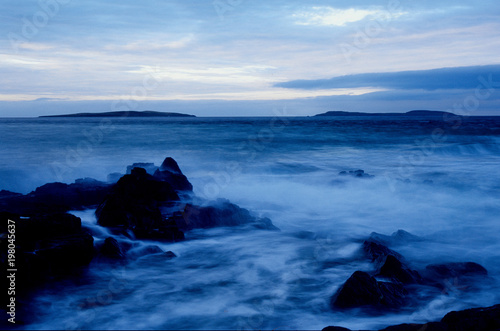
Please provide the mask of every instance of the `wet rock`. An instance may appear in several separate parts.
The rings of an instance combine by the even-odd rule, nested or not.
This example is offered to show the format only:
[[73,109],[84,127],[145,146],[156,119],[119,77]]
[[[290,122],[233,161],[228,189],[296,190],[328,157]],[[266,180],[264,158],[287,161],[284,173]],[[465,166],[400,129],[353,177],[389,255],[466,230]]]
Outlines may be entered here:
[[119,227],[132,230],[137,239],[148,239],[172,241],[182,240],[184,237],[183,233],[178,229],[175,223],[170,223],[165,220],[161,212],[160,207],[165,206],[169,206],[180,199],[169,183],[157,179],[147,173],[145,169],[139,168],[133,168],[130,175],[124,175],[113,188],[112,192],[96,211],[96,215],[98,220],[98,224],[108,227]]
[[430,278],[458,278],[466,276],[486,276],[488,273],[486,269],[480,265],[476,263],[472,262],[460,262],[458,263],[432,264],[426,267],[426,276]]
[[408,284],[421,283],[422,279],[418,272],[409,268],[395,257],[392,255],[388,255],[385,262],[379,271],[378,276],[386,277],[393,281],[398,282],[404,284]]
[[[92,259],[94,254],[93,237],[81,228],[81,220],[73,215],[66,214],[40,215],[29,218],[22,218],[18,215],[10,213],[0,213],[1,224],[6,226],[2,230],[2,237],[6,237],[8,232],[7,225],[9,220],[14,221],[16,226],[16,265],[18,272],[19,291],[22,293],[33,286],[41,283],[47,279],[68,274],[79,268],[88,264]],[[2,263],[6,263],[7,256],[2,253],[1,257]]]
[[421,324],[402,324],[385,328],[379,331],[450,331],[447,325],[443,323],[437,322],[429,322],[431,323]]
[[368,241],[364,241],[362,248],[366,255],[371,261],[376,263],[377,265],[382,266],[385,262],[387,256],[392,255],[400,261],[404,261],[404,257],[400,254],[379,243],[372,241],[366,240]]
[[88,178],[75,180],[75,183],[70,184],[60,183],[50,183],[39,187],[34,191],[26,195],[10,195],[0,198],[0,210],[7,211],[28,216],[58,212],[65,212],[71,210],[81,210],[98,206],[105,198],[111,190],[111,185],[103,182]]
[[193,189],[192,184],[188,181],[187,177],[183,174],[178,165],[176,161],[172,157],[167,157],[163,162],[161,166],[154,173],[154,177],[162,181],[168,182],[174,190],[179,191],[192,191]]
[[158,167],[153,164],[155,163],[134,163],[131,165],[127,166],[126,173],[127,174],[131,174],[133,168],[141,168],[145,169],[148,174],[153,175],[158,169]]
[[370,235],[369,240],[380,244],[387,245],[398,245],[422,241],[423,239],[406,231],[400,229],[392,234],[391,236],[380,234],[376,232],[372,232]]
[[155,254],[165,253],[164,252],[161,248],[155,245],[144,245],[146,246],[142,246],[131,249],[127,254],[129,258],[134,260],[144,256]]
[[258,227],[266,229],[277,229],[268,218],[257,218],[251,215],[249,211],[234,204],[224,199],[219,199],[212,205],[203,207],[190,204],[187,204],[182,215],[176,215],[175,219],[180,229],[185,230],[200,228],[208,228],[222,226],[236,226],[246,224],[252,224]]
[[104,243],[101,247],[100,250],[100,254],[103,256],[113,259],[124,259],[125,255],[122,248],[119,243],[115,238],[109,237],[105,239]]
[[348,176],[360,178],[372,178],[376,176],[372,175],[371,175],[364,172],[364,170],[359,169],[357,170],[343,171],[339,172],[339,175],[342,176]]
[[380,282],[366,273],[361,271],[356,271],[342,286],[332,298],[331,301],[332,308],[350,308],[363,307],[367,306],[378,309],[383,308],[400,308],[406,304],[406,297],[408,293],[401,285],[392,283]]
[[448,330],[465,331],[473,330],[474,331],[485,331],[500,330],[500,305],[495,305],[495,306],[484,308],[477,308],[451,312],[445,315],[441,322],[448,326]]
[[324,328],[323,327],[322,331],[352,331],[349,329],[341,327],[329,326]]

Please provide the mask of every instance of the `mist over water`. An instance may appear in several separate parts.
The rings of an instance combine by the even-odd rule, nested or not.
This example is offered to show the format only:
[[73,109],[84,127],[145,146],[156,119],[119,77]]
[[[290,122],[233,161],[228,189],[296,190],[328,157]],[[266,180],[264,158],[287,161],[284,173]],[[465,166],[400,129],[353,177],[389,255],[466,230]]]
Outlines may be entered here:
[[[167,155],[173,157],[193,185],[196,194],[207,199],[226,198],[258,215],[270,217],[281,233],[239,227],[190,231],[185,242],[158,245],[164,250],[174,252],[178,258],[167,260],[154,256],[144,257],[126,265],[108,265],[94,260],[82,279],[49,284],[33,297],[33,322],[31,329],[320,329],[331,324],[357,329],[375,329],[398,323],[415,323],[438,319],[452,310],[500,303],[500,221],[500,144],[500,118],[468,118],[455,127],[438,119],[363,118],[211,118],[163,119],[0,119],[0,189],[27,193],[48,182],[58,181],[69,182],[86,176],[105,181],[109,173],[125,171],[127,165],[137,162],[152,162],[159,165]],[[373,232],[390,235],[400,228],[420,237],[424,240],[390,246],[408,259],[415,270],[432,263],[473,261],[485,266],[490,276],[467,289],[450,279],[448,288],[430,290],[423,287],[418,294],[425,298],[426,291],[435,291],[418,306],[382,316],[364,315],[358,311],[334,312],[329,306],[330,297],[355,270],[372,271],[374,267],[359,253],[362,242]],[[93,210],[74,212],[94,234],[96,243],[108,236],[107,230],[97,226]],[[339,172],[362,169],[374,178],[340,177]]]

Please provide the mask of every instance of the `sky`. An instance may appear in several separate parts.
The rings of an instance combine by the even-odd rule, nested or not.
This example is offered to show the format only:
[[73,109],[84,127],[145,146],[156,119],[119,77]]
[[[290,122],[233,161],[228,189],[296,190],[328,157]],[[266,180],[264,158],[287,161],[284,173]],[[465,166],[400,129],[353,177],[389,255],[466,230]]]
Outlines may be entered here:
[[81,112],[101,112],[119,110],[147,110],[185,112],[199,116],[240,116],[309,115],[332,110],[375,112],[403,112],[416,109],[451,111],[463,115],[500,115],[500,2],[496,0],[471,1],[459,0],[354,0],[350,1],[320,0],[142,0],[84,0],[0,0],[0,117],[20,117]]

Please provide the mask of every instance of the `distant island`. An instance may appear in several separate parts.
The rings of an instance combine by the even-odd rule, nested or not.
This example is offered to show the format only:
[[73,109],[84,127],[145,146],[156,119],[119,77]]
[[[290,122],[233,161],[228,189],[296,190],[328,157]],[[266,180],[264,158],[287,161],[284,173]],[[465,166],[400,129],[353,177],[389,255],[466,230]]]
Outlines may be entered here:
[[40,116],[40,118],[55,117],[197,117],[194,115],[187,114],[168,112],[146,111],[116,111],[114,112],[88,113],[65,114],[61,115],[50,115]]
[[320,114],[314,115],[314,117],[333,116],[403,116],[408,117],[406,116],[425,117],[441,117],[445,115],[452,116],[459,116],[449,112],[440,111],[422,110],[413,110],[405,113],[369,113],[359,112],[337,111],[330,111]]

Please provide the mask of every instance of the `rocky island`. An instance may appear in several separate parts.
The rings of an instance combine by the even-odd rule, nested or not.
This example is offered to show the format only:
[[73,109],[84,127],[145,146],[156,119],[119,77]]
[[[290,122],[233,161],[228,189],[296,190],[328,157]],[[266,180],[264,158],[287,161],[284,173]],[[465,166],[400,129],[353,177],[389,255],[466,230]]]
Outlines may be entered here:
[[197,117],[194,115],[186,114],[171,112],[163,112],[151,111],[117,111],[111,112],[89,113],[63,114],[64,115],[50,115],[40,116],[40,118],[46,118],[69,117],[120,117],[124,118],[129,117]]

